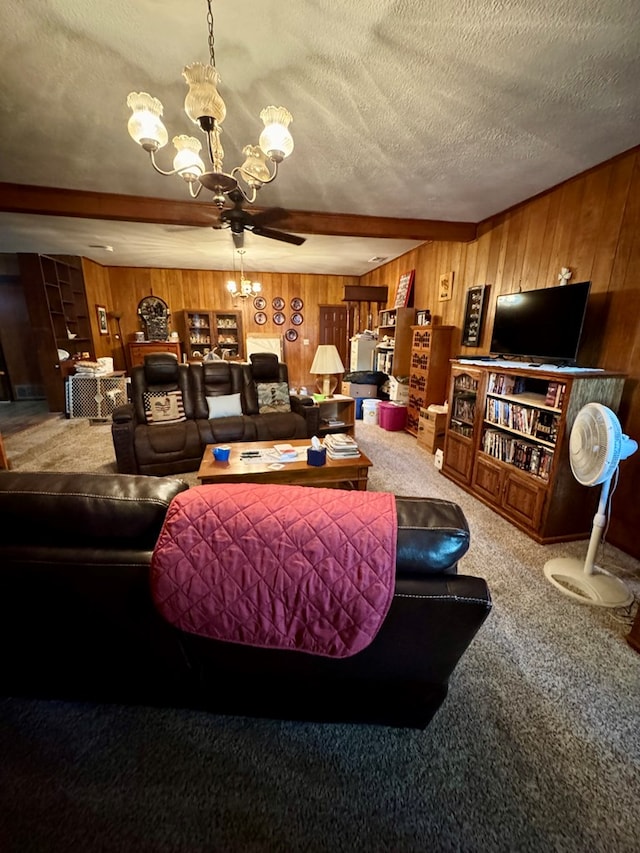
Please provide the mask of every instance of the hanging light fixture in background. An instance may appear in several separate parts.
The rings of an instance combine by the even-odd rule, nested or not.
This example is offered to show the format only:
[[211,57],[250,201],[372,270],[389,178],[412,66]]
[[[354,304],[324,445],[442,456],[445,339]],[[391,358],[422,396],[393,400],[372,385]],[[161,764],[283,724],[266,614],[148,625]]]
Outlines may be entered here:
[[162,121],[163,105],[158,99],[145,92],[128,94],[127,105],[133,110],[128,125],[130,136],[149,154],[153,168],[162,175],[180,175],[188,185],[191,196],[196,198],[204,186],[213,193],[213,202],[222,209],[230,192],[239,191],[247,202],[253,203],[260,188],[276,178],[279,163],[292,153],[294,145],[288,126],[293,117],[284,107],[267,106],[260,114],[264,127],[257,145],[248,145],[243,148],[244,162],[229,173],[223,172],[224,153],[221,142],[221,125],[226,115],[226,106],[216,87],[220,79],[215,63],[213,16],[210,0],[206,0],[208,9],[209,47],[210,60],[208,65],[196,62],[184,67],[182,74],[189,87],[184,106],[187,115],[205,135],[208,153],[213,169],[208,172],[200,155],[202,144],[197,138],[185,135],[175,136],[172,141],[176,150],[172,170],[166,171],[160,168],[155,161],[155,152],[168,142],[168,133]]
[[249,297],[254,296],[260,292],[262,288],[260,283],[256,281],[252,281],[244,277],[243,262],[243,256],[246,250],[238,249],[237,252],[240,257],[240,286],[239,288],[234,280],[228,280],[226,287],[229,292],[234,299],[239,297],[244,299]]

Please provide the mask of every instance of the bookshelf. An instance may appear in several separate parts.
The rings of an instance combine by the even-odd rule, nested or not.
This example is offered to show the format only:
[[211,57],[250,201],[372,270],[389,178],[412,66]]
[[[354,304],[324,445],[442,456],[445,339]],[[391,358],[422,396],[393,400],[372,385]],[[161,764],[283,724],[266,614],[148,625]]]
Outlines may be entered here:
[[605,371],[565,370],[561,372],[531,367],[469,366],[453,361],[442,472],[540,543],[588,538],[597,504],[597,491],[578,484],[570,468],[568,446],[570,431],[578,411],[588,402],[599,402],[616,411],[621,399],[624,375]]
[[378,343],[375,348],[373,370],[385,373],[390,376],[404,377],[409,375],[409,371],[412,340],[412,331],[411,327],[415,322],[415,309],[411,308],[383,309],[378,313]]

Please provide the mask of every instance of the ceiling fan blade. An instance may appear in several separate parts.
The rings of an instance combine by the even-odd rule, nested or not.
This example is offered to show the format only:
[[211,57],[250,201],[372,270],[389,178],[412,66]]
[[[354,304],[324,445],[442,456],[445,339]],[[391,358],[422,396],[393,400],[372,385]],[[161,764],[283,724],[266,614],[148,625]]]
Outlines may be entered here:
[[232,231],[232,236],[235,248],[239,249],[243,248],[244,244],[244,231],[238,232]]
[[301,245],[305,242],[305,238],[283,232],[269,228],[255,227],[253,229],[253,233],[257,235],[277,240],[295,245]]
[[288,211],[282,208],[275,207],[266,209],[252,215],[251,214],[252,224],[259,227],[284,219],[288,217]]

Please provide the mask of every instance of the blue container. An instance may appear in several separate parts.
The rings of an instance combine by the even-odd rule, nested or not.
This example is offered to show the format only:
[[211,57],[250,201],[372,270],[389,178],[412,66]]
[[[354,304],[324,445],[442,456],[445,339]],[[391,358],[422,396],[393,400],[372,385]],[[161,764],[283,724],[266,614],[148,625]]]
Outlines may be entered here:
[[319,449],[308,448],[307,453],[307,464],[317,467],[320,467],[326,464],[326,448],[323,447]]
[[362,420],[363,416],[363,403],[365,398],[355,398],[355,415],[356,419]]

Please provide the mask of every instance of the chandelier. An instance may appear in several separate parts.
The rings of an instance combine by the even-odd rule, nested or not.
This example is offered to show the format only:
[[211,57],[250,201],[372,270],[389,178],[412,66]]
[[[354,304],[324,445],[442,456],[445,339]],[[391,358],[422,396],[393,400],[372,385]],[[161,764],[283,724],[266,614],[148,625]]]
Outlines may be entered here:
[[239,297],[243,299],[249,297],[254,296],[260,292],[262,288],[260,283],[256,281],[252,281],[244,277],[243,262],[243,256],[246,250],[237,250],[240,257],[240,288],[238,288],[235,281],[229,280],[226,286],[229,292],[234,299]]
[[279,163],[292,153],[294,143],[288,128],[293,116],[283,107],[268,106],[259,114],[264,124],[258,145],[247,145],[242,149],[246,159],[229,173],[223,171],[224,153],[221,142],[221,125],[226,115],[226,106],[216,87],[220,80],[215,63],[213,19],[211,0],[206,0],[208,11],[209,48],[210,60],[208,65],[196,62],[184,67],[182,74],[189,87],[184,106],[187,115],[205,135],[207,151],[213,169],[207,170],[200,156],[202,145],[199,139],[184,134],[173,137],[172,142],[176,150],[172,170],[164,170],[157,165],[155,152],[167,144],[168,134],[162,121],[163,105],[158,99],[145,92],[131,92],[127,98],[127,105],[133,110],[128,122],[129,135],[149,154],[152,167],[162,175],[178,175],[187,183],[191,197],[196,198],[204,187],[213,193],[213,203],[222,209],[230,192],[239,191],[247,202],[253,203],[260,188],[276,178]]

